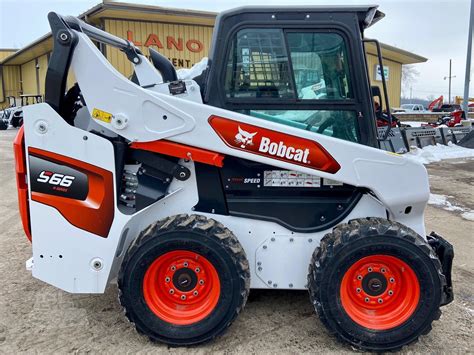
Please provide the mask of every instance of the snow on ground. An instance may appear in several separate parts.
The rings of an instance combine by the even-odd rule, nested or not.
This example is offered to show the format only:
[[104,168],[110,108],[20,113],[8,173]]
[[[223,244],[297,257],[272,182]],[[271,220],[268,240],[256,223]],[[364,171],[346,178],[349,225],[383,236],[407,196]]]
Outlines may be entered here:
[[461,207],[453,205],[449,200],[448,202],[448,197],[452,196],[448,196],[436,194],[430,194],[430,197],[428,203],[432,205],[436,205],[441,207],[446,210],[451,211],[465,211],[465,209]]
[[465,219],[470,221],[474,221],[474,210],[470,210],[459,206],[457,206],[449,201],[448,198],[453,196],[440,195],[431,193],[429,199],[428,204],[437,206],[445,210],[453,212],[462,212],[461,217]]
[[426,125],[429,123],[425,122],[411,121],[401,121],[401,124],[404,125],[409,125],[411,127],[421,127],[422,125]]
[[463,218],[470,221],[474,221],[474,211],[469,211],[471,212],[465,212],[461,214],[462,218]]
[[434,162],[436,162],[447,159],[464,158],[474,157],[474,149],[465,148],[454,144],[449,142],[447,146],[439,144],[435,146],[427,146],[421,149],[415,147],[411,147],[409,152],[403,155],[406,157],[413,160],[418,161],[424,164],[428,164]]

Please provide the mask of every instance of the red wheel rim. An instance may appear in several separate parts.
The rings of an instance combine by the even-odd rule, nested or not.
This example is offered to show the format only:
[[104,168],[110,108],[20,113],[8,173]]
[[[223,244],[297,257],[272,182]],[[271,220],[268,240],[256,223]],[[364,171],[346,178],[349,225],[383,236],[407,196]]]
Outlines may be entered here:
[[189,325],[200,321],[209,315],[217,305],[220,294],[220,283],[218,273],[212,264],[200,254],[184,250],[176,250],[164,254],[157,258],[149,267],[145,274],[143,282],[143,291],[145,302],[153,313],[161,319],[169,323],[177,325]]
[[354,322],[366,328],[376,330],[388,330],[403,324],[415,311],[419,302],[420,294],[420,288],[417,276],[411,267],[398,258],[386,255],[372,255],[363,258],[352,265],[344,275],[340,289],[341,302],[345,311]]

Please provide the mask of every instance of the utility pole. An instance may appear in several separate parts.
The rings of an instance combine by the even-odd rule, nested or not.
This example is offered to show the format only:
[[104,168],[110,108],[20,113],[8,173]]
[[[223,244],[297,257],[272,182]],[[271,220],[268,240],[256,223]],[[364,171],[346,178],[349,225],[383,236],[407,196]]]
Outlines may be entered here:
[[[449,83],[448,103],[451,104],[451,85],[452,79],[456,77],[457,76],[452,76],[452,61],[450,58],[449,63],[449,76],[445,77],[444,76],[444,80],[448,79]],[[470,0],[472,1],[474,0]]]
[[468,110],[469,91],[470,83],[471,59],[472,49],[472,40],[474,28],[473,29],[474,15],[474,0],[471,0],[470,15],[469,25],[468,40],[467,52],[466,65],[465,80],[464,85],[463,108],[465,113],[467,118]]

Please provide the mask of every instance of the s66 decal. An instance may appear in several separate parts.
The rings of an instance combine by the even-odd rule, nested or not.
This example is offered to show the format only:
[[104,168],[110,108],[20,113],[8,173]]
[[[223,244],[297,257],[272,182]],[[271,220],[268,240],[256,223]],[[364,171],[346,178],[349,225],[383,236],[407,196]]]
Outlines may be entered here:
[[223,141],[227,145],[233,148],[287,162],[330,173],[336,173],[340,168],[338,162],[318,143],[312,140],[282,133],[280,132],[244,123],[217,116],[210,116],[209,123]]
[[70,187],[72,183],[75,178],[74,176],[65,175],[48,171],[42,171],[37,179],[37,182],[44,183],[48,183],[52,185],[59,185],[63,187]]
[[88,194],[88,179],[86,174],[67,166],[59,164],[37,157],[29,155],[31,187],[32,191],[79,200],[85,200]]

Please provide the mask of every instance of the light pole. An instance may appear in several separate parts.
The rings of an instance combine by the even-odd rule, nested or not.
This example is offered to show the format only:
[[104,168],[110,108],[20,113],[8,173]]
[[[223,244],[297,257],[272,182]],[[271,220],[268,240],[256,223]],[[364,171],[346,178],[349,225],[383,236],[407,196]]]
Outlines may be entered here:
[[445,77],[444,76],[444,80],[449,79],[449,83],[448,100],[449,105],[451,102],[451,84],[452,78],[454,78],[457,76],[452,76],[452,61],[450,58],[449,63],[449,76]]
[[470,17],[469,27],[467,52],[466,65],[465,80],[464,87],[463,104],[463,108],[467,118],[468,110],[469,92],[470,80],[471,60],[472,44],[472,40],[474,28],[473,29],[474,15],[474,0],[471,0]]

